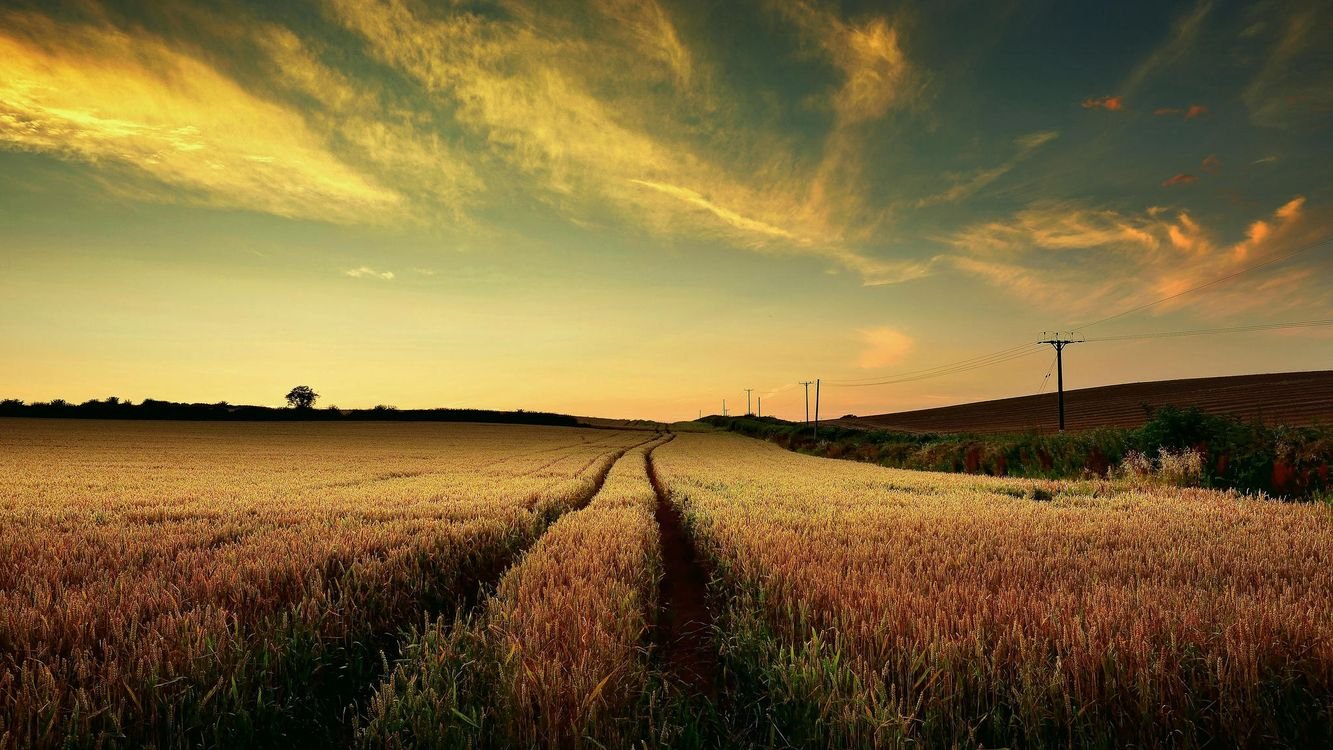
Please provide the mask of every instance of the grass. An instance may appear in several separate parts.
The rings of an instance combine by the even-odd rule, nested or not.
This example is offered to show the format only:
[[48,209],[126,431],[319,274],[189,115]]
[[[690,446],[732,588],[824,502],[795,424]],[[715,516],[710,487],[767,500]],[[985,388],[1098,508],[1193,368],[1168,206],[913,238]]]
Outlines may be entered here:
[[1202,461],[1190,485],[1264,493],[1291,498],[1308,498],[1333,488],[1333,427],[1298,427],[1268,426],[1190,409],[1165,407],[1155,410],[1146,425],[1134,429],[1106,428],[1077,432],[1045,434],[1025,433],[986,435],[911,433],[820,425],[817,439],[810,427],[769,418],[739,417],[706,417],[707,424],[766,440],[799,452],[833,458],[853,459],[895,468],[1037,478],[1076,479],[1087,476],[1107,476],[1135,455],[1152,458],[1194,451]]

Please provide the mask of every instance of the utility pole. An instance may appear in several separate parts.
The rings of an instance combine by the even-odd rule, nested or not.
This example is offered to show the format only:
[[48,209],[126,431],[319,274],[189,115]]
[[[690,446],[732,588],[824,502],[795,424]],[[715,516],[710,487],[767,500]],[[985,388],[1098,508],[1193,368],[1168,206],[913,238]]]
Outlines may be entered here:
[[723,399],[722,408],[722,414],[724,417],[727,416],[727,412],[726,401],[727,400]]
[[805,390],[805,420],[806,424],[809,424],[809,401],[808,386],[815,381],[800,381],[800,384],[804,386]]
[[1058,404],[1058,425],[1061,432],[1065,431],[1065,411],[1063,385],[1062,352],[1064,347],[1070,344],[1085,342],[1080,338],[1072,338],[1072,332],[1068,334],[1069,338],[1061,337],[1059,330],[1055,332],[1042,332],[1048,337],[1036,343],[1042,344],[1048,344],[1053,346],[1057,355],[1057,382]]
[[817,378],[815,382],[816,387],[815,420],[813,428],[813,436],[817,441],[817,427],[819,419],[819,397],[820,387],[819,389],[820,380]]
[[757,416],[762,418],[762,396],[759,396],[757,400],[758,402],[758,412]]
[[753,410],[751,407],[751,394],[753,390],[752,388],[747,388],[743,390],[747,393],[747,409],[746,416],[753,416],[754,414]]

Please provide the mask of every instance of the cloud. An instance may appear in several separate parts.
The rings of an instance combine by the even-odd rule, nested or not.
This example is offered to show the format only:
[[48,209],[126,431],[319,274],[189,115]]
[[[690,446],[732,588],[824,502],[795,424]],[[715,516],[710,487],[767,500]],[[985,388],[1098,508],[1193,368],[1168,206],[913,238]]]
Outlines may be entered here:
[[1124,102],[1121,96],[1105,96],[1085,99],[1081,102],[1081,106],[1086,109],[1104,109],[1110,111],[1121,111],[1124,107]]
[[1186,120],[1191,120],[1207,114],[1209,110],[1206,106],[1198,104],[1190,104],[1187,108],[1171,107],[1165,107],[1156,109],[1152,112],[1156,116],[1172,116],[1181,115]]
[[[735,134],[722,135],[723,144],[691,137],[701,121],[711,122],[709,134],[724,131],[729,110],[706,87],[713,78],[692,56],[665,11],[652,3],[598,0],[574,27],[570,15],[541,4],[510,3],[503,16],[483,15],[455,9],[424,15],[399,0],[370,4],[349,0],[328,0],[334,18],[364,39],[371,57],[399,71],[451,117],[485,158],[510,170],[513,189],[528,192],[572,221],[589,221],[608,208],[651,232],[669,235],[717,236],[742,249],[820,257],[861,275],[867,283],[885,283],[919,274],[929,264],[896,262],[872,257],[848,240],[862,231],[861,191],[845,170],[829,169],[830,163],[858,163],[847,139],[831,134],[828,155],[811,171],[802,170],[775,149],[750,149],[760,160],[736,165]],[[897,98],[891,93],[904,65],[893,28],[874,21],[856,27],[835,20],[822,27],[844,43],[827,50],[846,72],[846,81],[832,99],[841,118],[858,119],[874,116]],[[763,145],[765,136],[747,125],[729,129]]]
[[37,14],[0,13],[0,148],[39,152],[102,168],[118,168],[128,176],[174,188],[170,191],[143,187],[139,192],[156,198],[254,210],[286,217],[345,223],[357,222],[384,223],[403,216],[404,197],[334,155],[323,138],[311,130],[296,111],[255,96],[205,62],[146,35],[69,23],[59,25]]
[[[1005,220],[965,228],[950,239],[958,253],[946,259],[952,266],[1022,298],[1077,317],[1090,317],[1158,299],[1221,277],[1262,258],[1279,256],[1293,247],[1326,235],[1328,220],[1310,221],[1304,196],[1297,196],[1275,209],[1270,215],[1249,222],[1240,239],[1227,242],[1188,212],[1154,208],[1140,214],[1094,209],[1072,202],[1039,202]],[[1153,308],[1157,314],[1187,304],[1215,318],[1258,309],[1275,310],[1301,307],[1317,293],[1318,274],[1286,273],[1210,291],[1205,297],[1185,299]]]
[[1190,184],[1198,180],[1195,175],[1184,173],[1179,173],[1165,180],[1160,184],[1164,187],[1167,187]]
[[1168,67],[1184,56],[1193,46],[1212,8],[1212,0],[1198,0],[1190,11],[1176,20],[1167,39],[1156,48],[1133,69],[1118,89],[1121,96],[1132,97],[1144,83],[1161,69]]
[[378,271],[366,266],[361,266],[356,268],[343,270],[343,275],[354,278],[360,278],[377,279],[386,281],[390,281],[395,278],[395,274],[391,271]]
[[1015,144],[1019,147],[1017,153],[1007,161],[993,168],[979,171],[966,178],[956,181],[954,185],[943,191],[917,200],[914,205],[919,208],[937,204],[955,202],[973,194],[1005,175],[1043,145],[1052,141],[1059,137],[1059,131],[1039,131],[1015,138]]
[[1214,153],[1204,158],[1201,163],[1201,166],[1204,171],[1210,174],[1216,174],[1221,170],[1222,164],[1221,160]]
[[801,240],[798,236],[787,230],[745,216],[709,201],[693,190],[673,185],[634,179],[629,182],[647,187],[704,210],[719,219],[728,226],[740,231],[743,236],[755,236],[779,238],[789,240]]
[[1147,222],[1109,210],[1088,209],[1074,202],[1040,201],[1018,212],[1009,220],[980,223],[963,229],[948,238],[950,244],[972,255],[1006,255],[1023,248],[1036,248],[1050,250],[1076,250],[1126,244],[1149,248],[1157,242],[1146,230]]
[[1333,20],[1333,12],[1326,3],[1313,2],[1302,8],[1291,9],[1281,20],[1281,27],[1275,29],[1277,38],[1256,41],[1270,41],[1262,66],[1242,91],[1241,99],[1249,111],[1252,123],[1268,127],[1284,128],[1302,124],[1322,131],[1333,108],[1333,67],[1327,64],[1327,31]]
[[885,115],[893,105],[908,99],[918,91],[913,81],[915,72],[901,49],[898,28],[883,17],[873,17],[860,24],[847,22],[825,7],[808,2],[780,0],[769,4],[817,46],[842,74],[843,83],[830,100],[842,126],[875,119]]
[[857,360],[858,366],[862,368],[882,368],[895,364],[913,350],[915,343],[911,337],[899,330],[891,327],[882,326],[858,331],[864,347]]

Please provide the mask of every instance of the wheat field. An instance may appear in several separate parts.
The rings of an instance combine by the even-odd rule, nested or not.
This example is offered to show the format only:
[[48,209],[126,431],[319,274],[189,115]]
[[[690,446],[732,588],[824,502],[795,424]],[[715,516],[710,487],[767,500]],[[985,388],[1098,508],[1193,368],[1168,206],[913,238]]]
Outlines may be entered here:
[[736,435],[683,435],[654,454],[659,473],[719,572],[718,589],[727,611],[719,636],[743,691],[762,708],[762,718],[796,747],[926,746],[1312,746],[1329,742],[1333,697],[1333,513],[1327,505],[1281,503],[1209,491],[1125,486],[1104,482],[1037,482],[895,470],[803,456]]
[[[453,424],[239,424],[3,420],[0,437],[0,747],[792,747],[1312,747],[1333,743],[1333,509],[1141,481],[1034,481],[906,471],[804,456],[730,433]],[[673,630],[683,586],[696,588],[704,620]],[[681,631],[708,654],[681,671]],[[698,567],[698,582],[680,581],[681,565]]]
[[586,500],[619,454],[645,438],[640,434],[611,431],[465,425],[335,425],[214,424],[6,420],[0,432],[0,640],[0,747],[46,747],[114,741],[176,746],[245,743],[325,729],[295,721],[319,710],[321,699],[340,697],[334,668],[377,661],[376,642],[429,611],[447,611],[494,577],[555,518]]

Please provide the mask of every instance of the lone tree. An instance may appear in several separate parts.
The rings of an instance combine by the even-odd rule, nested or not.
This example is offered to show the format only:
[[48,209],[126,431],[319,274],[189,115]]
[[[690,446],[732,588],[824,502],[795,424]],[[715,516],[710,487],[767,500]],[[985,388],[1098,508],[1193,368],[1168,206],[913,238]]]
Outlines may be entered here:
[[289,406],[298,409],[310,409],[319,396],[312,388],[306,385],[300,385],[293,388],[285,397]]

